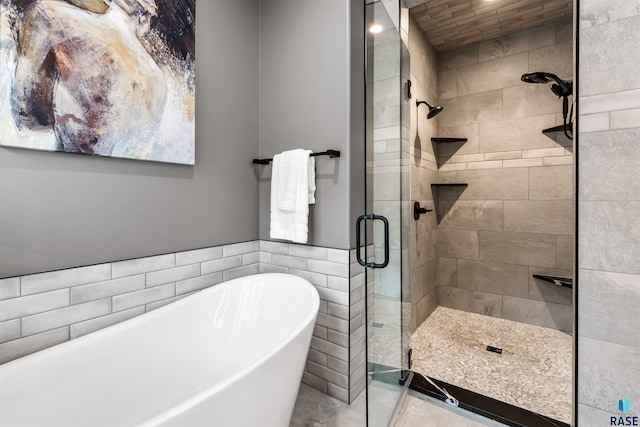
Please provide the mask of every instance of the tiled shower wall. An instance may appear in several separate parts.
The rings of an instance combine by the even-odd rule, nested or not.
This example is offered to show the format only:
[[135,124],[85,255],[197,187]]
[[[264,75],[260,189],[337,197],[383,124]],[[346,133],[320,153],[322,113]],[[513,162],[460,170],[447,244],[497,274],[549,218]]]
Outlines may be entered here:
[[567,331],[572,327],[572,291],[532,278],[534,273],[572,277],[574,216],[572,142],[563,136],[542,134],[542,130],[562,124],[562,102],[550,91],[550,85],[522,83],[519,76],[530,71],[548,71],[570,81],[573,77],[572,21],[563,21],[439,54],[438,97],[445,110],[438,116],[440,137],[468,137],[467,143],[439,144],[435,152],[438,169],[437,179],[442,183],[462,183],[468,186],[440,188],[435,199],[438,225],[435,250],[438,260],[439,305]]
[[[416,108],[416,100],[425,100],[433,105],[438,105],[438,95],[437,54],[412,16],[409,23],[409,50],[411,54],[411,64],[412,98],[408,101],[410,108],[410,126],[408,152],[410,163],[411,188],[409,201],[418,201],[422,207],[434,210],[433,194],[431,188],[432,183],[437,182],[438,170],[434,147],[430,138],[438,136],[438,118],[426,119],[428,108],[424,105]],[[411,317],[411,331],[415,330],[433,311],[438,306],[437,271],[437,262],[435,247],[437,225],[435,211],[423,215],[416,222],[410,214],[409,223],[410,280]]]
[[[640,303],[640,182],[640,79],[638,73],[638,45],[640,41],[640,2],[623,0],[607,2],[580,0],[580,52],[579,59],[580,127],[578,161],[579,168],[578,307],[578,425],[582,427],[609,425],[611,417],[639,415],[640,389],[640,325],[637,314]],[[624,397],[631,401],[631,412],[624,414],[618,411],[617,401]]]
[[345,250],[263,241],[252,241],[242,243],[37,274],[0,280],[0,364],[132,318],[224,281],[259,272],[284,272],[300,276],[314,284],[321,298],[320,309],[303,378],[304,382],[343,401],[353,400],[364,387],[365,370],[364,357],[364,273],[354,260],[355,254]]

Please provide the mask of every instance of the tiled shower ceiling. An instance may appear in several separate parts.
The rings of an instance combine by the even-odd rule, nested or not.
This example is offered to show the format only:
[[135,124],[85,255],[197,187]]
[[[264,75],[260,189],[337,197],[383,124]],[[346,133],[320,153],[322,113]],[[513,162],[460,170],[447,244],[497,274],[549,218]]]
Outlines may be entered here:
[[561,20],[572,16],[573,8],[573,2],[569,0],[405,0],[411,14],[416,20],[430,42],[438,52],[448,51],[471,43],[494,38],[525,29]]

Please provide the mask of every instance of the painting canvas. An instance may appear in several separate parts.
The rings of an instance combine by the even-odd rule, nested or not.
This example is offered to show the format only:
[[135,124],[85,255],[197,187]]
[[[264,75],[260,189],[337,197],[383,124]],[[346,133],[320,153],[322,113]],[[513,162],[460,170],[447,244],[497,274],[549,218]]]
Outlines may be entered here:
[[14,147],[194,165],[195,158],[195,0],[0,0],[0,145]]

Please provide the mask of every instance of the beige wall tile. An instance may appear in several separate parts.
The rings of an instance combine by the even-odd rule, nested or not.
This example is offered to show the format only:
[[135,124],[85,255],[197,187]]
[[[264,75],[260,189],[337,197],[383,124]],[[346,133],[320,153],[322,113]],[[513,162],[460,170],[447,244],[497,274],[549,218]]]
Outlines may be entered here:
[[425,292],[425,287],[424,285],[427,280],[426,269],[426,265],[422,265],[415,268],[412,268],[410,278],[410,297],[414,305],[418,301],[424,296]]
[[484,162],[484,154],[480,153],[478,154],[463,154],[457,155],[457,154],[451,157],[449,161],[453,163],[472,162]]
[[573,180],[574,171],[572,166],[568,165],[564,166],[533,167],[529,169],[529,200],[573,200],[574,196],[574,189]]
[[[409,38],[409,50],[411,53],[411,62],[410,66],[411,74],[415,76],[420,84],[429,88],[433,88],[434,93],[438,85],[437,65],[438,57],[436,52],[429,43],[426,37],[412,16],[410,23]],[[437,96],[437,93],[432,94]]]
[[462,171],[458,172],[458,178],[460,182],[469,184],[460,196],[460,200],[507,200],[528,199],[528,170],[524,169],[497,169],[495,170],[482,170]]
[[503,296],[501,295],[453,287],[439,286],[439,304],[445,307],[496,317],[502,317],[503,312],[502,307]]
[[458,287],[504,295],[508,295],[524,297],[528,297],[528,284],[529,270],[527,266],[491,262],[459,259],[458,264]]
[[503,167],[503,162],[498,160],[498,161],[473,162],[467,164],[467,169],[469,170],[482,169],[499,169]]
[[438,205],[438,210],[437,214],[440,228],[462,229],[475,230],[503,230],[503,201],[483,200],[476,201],[458,200],[456,201],[441,201]]
[[503,101],[502,90],[493,90],[485,92],[443,100],[441,103],[445,110],[438,116],[440,126],[445,127],[457,126],[466,124],[477,123],[500,120],[502,119],[502,105]]
[[439,303],[438,300],[438,288],[434,288],[421,298],[416,305],[416,319],[417,325],[419,325],[426,320],[429,316],[437,307]]
[[549,148],[553,148],[557,146],[553,140],[542,134],[542,130],[555,126],[555,114],[543,114],[519,118],[509,119],[483,123],[479,124],[479,151],[485,153],[530,149]]
[[562,101],[557,98],[551,91],[549,85],[535,84],[525,84],[504,89],[504,119],[523,117],[527,117],[545,114],[554,114],[562,111]]
[[557,304],[546,302],[508,296],[504,296],[503,305],[503,318],[520,322],[527,323],[568,332],[571,332],[573,328],[573,312],[571,306]]
[[575,209],[573,201],[557,200],[542,200],[530,201],[504,201],[504,230],[520,232],[548,234],[562,234],[569,235],[573,232],[574,226],[574,213]]
[[529,71],[545,71],[555,74],[562,79],[569,80],[573,80],[573,42],[566,42],[529,51]]
[[546,46],[554,45],[556,41],[556,31],[555,24],[548,24],[543,26],[503,36],[480,43],[479,48],[479,57],[480,61],[485,61],[519,53]]
[[536,149],[524,150],[522,153],[522,157],[525,158],[552,157],[557,156],[564,156],[566,153],[566,149],[563,147],[556,147],[552,148]]
[[557,268],[570,270],[574,270],[575,260],[575,240],[573,235],[557,235]]
[[458,96],[458,70],[456,67],[455,69],[443,70],[439,72],[438,79],[438,97],[440,100],[445,99],[456,97]]
[[542,158],[533,158],[531,159],[523,159],[507,160],[503,161],[503,168],[520,168],[537,167],[541,167],[543,163]]
[[476,231],[470,230],[460,230],[441,229],[437,230],[436,253],[441,256],[456,258],[477,259],[478,257],[478,235]]
[[520,159],[522,156],[522,151],[505,151],[507,152],[486,153],[484,154],[485,160],[505,160]]
[[514,264],[534,266],[555,268],[556,264],[556,236],[552,235],[512,232],[478,231],[479,260],[499,262]]
[[524,84],[520,79],[520,76],[528,71],[528,54],[526,52],[518,54],[483,62],[458,68],[458,96],[461,96]]
[[440,170],[443,171],[459,171],[466,170],[467,168],[467,164],[465,163],[449,163],[441,166],[440,165]]
[[458,260],[455,258],[438,257],[438,284],[445,286],[457,286],[457,264]]
[[443,137],[456,137],[467,138],[467,141],[463,143],[450,143],[436,144],[438,157],[440,162],[443,163],[443,160],[456,154],[461,155],[479,153],[478,146],[478,123],[471,123],[464,125],[449,127],[440,126],[438,130],[438,136]]
[[543,166],[553,166],[568,165],[572,165],[574,164],[574,160],[573,156],[562,156],[564,157],[559,157],[543,158]]
[[559,22],[555,22],[556,28],[556,43],[561,43],[566,42],[573,41],[574,37],[573,24],[573,19],[570,18]]
[[442,70],[461,67],[462,66],[472,64],[479,61],[478,51],[479,53],[478,44],[471,44],[471,45],[439,54],[438,57],[438,67]]

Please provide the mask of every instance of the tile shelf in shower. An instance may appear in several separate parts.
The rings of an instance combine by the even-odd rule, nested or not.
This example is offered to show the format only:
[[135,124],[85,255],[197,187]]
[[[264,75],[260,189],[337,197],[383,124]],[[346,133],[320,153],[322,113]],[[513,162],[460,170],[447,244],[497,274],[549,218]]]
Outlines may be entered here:
[[559,286],[571,289],[573,288],[573,282],[572,278],[566,278],[554,276],[541,275],[537,274],[533,274],[533,277],[553,284]]
[[434,187],[450,187],[461,186],[465,187],[469,185],[466,183],[432,183],[431,186]]
[[444,137],[432,137],[431,140],[434,143],[451,143],[466,142],[469,140],[466,138]]
[[[552,134],[558,132],[563,132],[564,130],[565,125],[560,125],[554,127],[542,130],[543,135],[544,134]],[[570,123],[566,125],[566,129],[568,132],[572,132],[573,128],[573,123]]]
[[[554,141],[558,144],[572,150],[573,144],[573,140],[567,137],[564,132],[565,126],[562,125],[557,126],[542,130],[542,134]],[[566,124],[566,131],[570,136],[573,131],[573,123]]]

